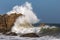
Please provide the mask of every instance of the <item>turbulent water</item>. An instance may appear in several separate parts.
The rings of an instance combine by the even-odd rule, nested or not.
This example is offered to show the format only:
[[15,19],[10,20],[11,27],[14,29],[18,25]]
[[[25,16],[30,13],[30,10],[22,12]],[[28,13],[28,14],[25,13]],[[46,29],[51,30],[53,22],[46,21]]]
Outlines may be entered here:
[[51,36],[45,36],[36,38],[24,37],[12,36],[10,36],[0,35],[0,40],[60,40],[60,38],[58,38]]
[[[53,35],[50,36],[50,35],[41,36],[41,37],[35,37],[35,38],[32,38],[32,37],[6,36],[6,35],[2,35],[2,34],[0,34],[0,40],[60,40],[60,34],[57,35],[57,36],[53,36]],[[56,27],[51,27],[47,25],[44,28],[56,28]],[[36,30],[33,30],[36,31]],[[28,30],[30,30],[28,29]],[[37,28],[38,28],[38,27]],[[36,29],[36,28],[35,28]],[[27,32],[27,31],[26,31]]]
[[[33,27],[33,28],[25,28],[25,26],[28,27],[28,26],[31,27],[32,26],[32,24],[39,22],[39,20],[33,11],[33,9],[31,5],[31,3],[27,2],[24,4],[20,6],[15,6],[15,7],[13,7],[13,9],[10,12],[7,13],[9,15],[13,13],[17,13],[17,14],[22,13],[25,16],[19,17],[16,20],[13,26],[12,31],[16,33],[17,32],[17,33],[28,33],[28,32],[31,32],[32,29],[32,32],[36,33],[38,31],[40,30],[39,27],[37,28],[36,27]],[[51,36],[47,35],[41,37],[38,37],[38,38],[36,37],[36,38],[30,38],[30,37],[19,37],[19,36],[6,36],[6,35],[0,35],[0,40],[60,40],[60,36],[58,35],[57,36],[53,36],[51,35]],[[55,28],[55,26],[51,27],[47,25],[44,28]],[[29,25],[26,24],[26,22],[29,23]],[[24,24],[24,26],[21,25],[21,24]],[[22,31],[21,29],[23,29]],[[23,27],[23,28],[20,28]],[[28,31],[28,30],[30,30]],[[26,26],[27,25],[27,26]],[[30,26],[29,25],[30,25]]]
[[[29,37],[25,37],[13,36],[8,36],[0,34],[0,40],[60,40],[60,34],[56,36],[52,36],[51,34],[51,36],[47,35],[39,37],[33,38]],[[51,27],[47,25],[43,28],[57,28],[53,26]],[[31,31],[35,32],[33,31],[38,31],[38,28],[40,27],[34,27],[36,28]],[[28,29],[29,30],[28,28],[26,31],[26,33]],[[25,33],[25,32],[24,31],[24,33]]]

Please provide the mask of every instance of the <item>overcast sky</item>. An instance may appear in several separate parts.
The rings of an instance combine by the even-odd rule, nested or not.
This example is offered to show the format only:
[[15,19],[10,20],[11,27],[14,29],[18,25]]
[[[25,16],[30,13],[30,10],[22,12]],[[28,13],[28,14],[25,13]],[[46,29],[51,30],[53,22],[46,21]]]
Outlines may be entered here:
[[0,14],[4,14],[11,10],[12,10],[12,8],[16,5],[21,5],[25,3],[27,1],[31,3],[33,8],[34,13],[35,12],[39,19],[41,19],[41,22],[50,23],[60,23],[60,0],[0,0]]

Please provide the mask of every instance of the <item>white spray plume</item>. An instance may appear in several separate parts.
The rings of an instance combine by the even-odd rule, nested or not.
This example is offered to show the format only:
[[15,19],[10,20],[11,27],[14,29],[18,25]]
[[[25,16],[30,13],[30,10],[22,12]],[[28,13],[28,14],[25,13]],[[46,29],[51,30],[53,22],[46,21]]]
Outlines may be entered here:
[[[16,14],[23,13],[21,14],[25,15],[25,17],[26,21],[30,21],[28,22],[33,24],[39,22],[39,20],[33,11],[33,9],[31,5],[31,3],[27,2],[26,3],[20,6],[17,6],[13,7],[13,11],[12,9],[11,11],[7,13],[9,15],[13,13],[18,13]],[[21,17],[20,16],[20,18],[21,18]]]
[[[24,33],[24,31],[26,31],[26,29],[24,27],[26,26],[26,27],[33,27],[32,24],[39,22],[39,20],[33,11],[33,9],[32,9],[31,3],[27,2],[26,3],[20,6],[15,6],[15,7],[13,7],[13,10],[7,13],[9,15],[13,13],[17,13],[18,14],[20,13],[23,14],[23,16],[20,16],[16,20],[14,24],[14,25],[11,30],[12,32],[14,32],[18,34],[18,33],[22,33],[22,32]],[[24,29],[23,31],[20,30]],[[31,32],[30,30],[29,32]],[[21,25],[21,24],[23,24]],[[22,25],[24,25],[22,26]],[[23,28],[22,28],[23,27]],[[34,32],[34,31],[33,31]],[[27,32],[28,33],[28,32]]]

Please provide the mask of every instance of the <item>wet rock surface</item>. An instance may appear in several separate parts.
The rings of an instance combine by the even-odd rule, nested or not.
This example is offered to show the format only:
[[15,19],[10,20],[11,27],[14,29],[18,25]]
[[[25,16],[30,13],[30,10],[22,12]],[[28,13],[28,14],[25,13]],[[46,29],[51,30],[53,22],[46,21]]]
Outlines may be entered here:
[[20,16],[22,16],[22,14],[18,14],[14,13],[10,15],[4,14],[5,15],[0,15],[0,31],[1,33],[5,33],[11,30],[12,25],[13,26],[16,19],[17,18]]
[[11,36],[17,36],[17,34],[13,32],[8,32],[4,35]]
[[3,32],[1,33],[6,32],[6,28],[5,19],[3,15],[0,15],[0,32]]
[[18,17],[22,15],[23,14],[19,14],[13,13],[15,14],[7,15],[5,17],[7,27],[7,31],[10,31],[12,27],[13,26],[15,21]]
[[19,37],[39,37],[37,34],[33,33],[27,33],[29,34],[24,34]]

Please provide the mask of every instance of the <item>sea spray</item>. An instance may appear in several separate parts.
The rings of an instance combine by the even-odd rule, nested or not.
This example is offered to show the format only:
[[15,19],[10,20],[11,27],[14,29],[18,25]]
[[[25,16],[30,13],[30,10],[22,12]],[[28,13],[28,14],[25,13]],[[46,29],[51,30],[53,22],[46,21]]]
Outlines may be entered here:
[[[33,9],[30,3],[28,2],[26,2],[26,3],[20,6],[17,6],[13,7],[13,10],[7,13],[9,15],[13,13],[15,13],[19,14],[20,13],[24,15],[18,17],[15,22],[11,30],[11,31],[17,33],[17,34],[21,33],[19,34],[32,33],[37,33],[37,35],[39,31],[40,32],[41,27],[35,27],[31,25],[40,21],[39,20],[33,11]],[[50,26],[44,26],[44,28],[48,28]]]
[[[27,2],[26,3],[20,6],[18,6],[18,5],[13,7],[13,9],[9,12],[6,13],[9,15],[13,13],[17,13],[17,14],[21,13],[21,14],[25,15],[26,21],[30,21],[28,22],[33,24],[39,22],[39,20],[33,11],[33,9],[31,5],[31,3]],[[21,19],[20,21],[22,21]],[[21,17],[20,16],[20,18],[21,18]]]
[[[18,6],[13,7],[13,8],[10,12],[6,13],[9,15],[13,13],[17,13],[18,15],[20,13],[24,16],[19,16],[16,20],[13,26],[11,31],[17,33],[27,33],[31,32],[29,33],[34,32],[35,32],[36,28],[30,28],[28,27],[33,27],[32,24],[39,22],[39,20],[33,11],[33,9],[31,5],[31,3],[27,2],[26,3],[20,6],[16,5]],[[28,31],[29,32],[27,32],[27,31]]]

